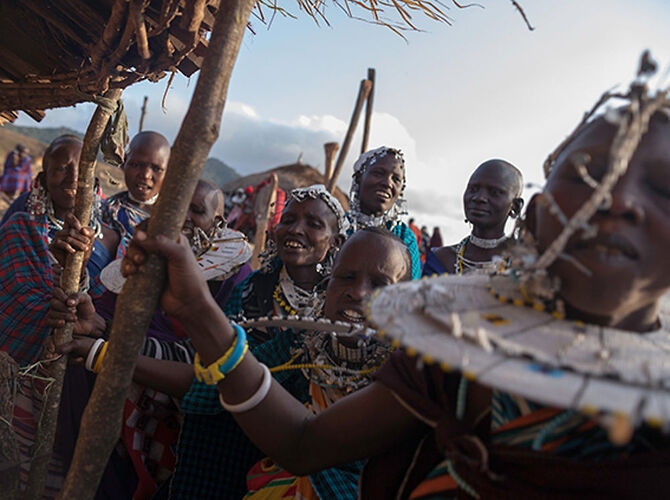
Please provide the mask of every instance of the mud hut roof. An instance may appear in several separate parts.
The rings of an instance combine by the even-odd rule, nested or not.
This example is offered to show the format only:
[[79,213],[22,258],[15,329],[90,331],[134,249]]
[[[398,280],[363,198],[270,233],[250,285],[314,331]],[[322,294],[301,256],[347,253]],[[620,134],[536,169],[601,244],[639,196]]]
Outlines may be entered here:
[[71,105],[89,100],[89,95],[99,95],[111,87],[123,88],[141,80],[158,80],[168,72],[179,71],[188,76],[198,70],[207,46],[207,34],[211,29],[220,0],[21,0],[0,0],[0,110],[0,124],[16,119],[18,111],[24,111],[38,121],[44,116],[44,109]]
[[[298,187],[304,187],[316,184],[326,184],[326,180],[323,174],[313,167],[300,163],[293,164],[276,167],[265,171],[238,178],[223,185],[222,188],[225,193],[231,193],[240,188],[244,188],[248,186],[256,186],[268,178],[271,173],[276,173],[278,177],[278,187],[287,192]],[[349,202],[347,195],[339,188],[336,188],[334,195],[347,211],[348,210]]]

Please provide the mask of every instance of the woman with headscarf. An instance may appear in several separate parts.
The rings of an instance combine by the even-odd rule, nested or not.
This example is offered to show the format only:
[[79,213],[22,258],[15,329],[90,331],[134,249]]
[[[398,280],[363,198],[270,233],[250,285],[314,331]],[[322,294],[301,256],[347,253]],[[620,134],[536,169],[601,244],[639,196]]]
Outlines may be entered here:
[[421,274],[421,266],[416,237],[409,227],[399,219],[407,213],[404,195],[406,183],[406,173],[404,157],[400,150],[383,146],[363,153],[355,163],[350,194],[350,209],[348,216],[351,223],[350,233],[364,227],[381,227],[394,233],[404,242],[410,253],[412,261],[412,279],[418,279]]

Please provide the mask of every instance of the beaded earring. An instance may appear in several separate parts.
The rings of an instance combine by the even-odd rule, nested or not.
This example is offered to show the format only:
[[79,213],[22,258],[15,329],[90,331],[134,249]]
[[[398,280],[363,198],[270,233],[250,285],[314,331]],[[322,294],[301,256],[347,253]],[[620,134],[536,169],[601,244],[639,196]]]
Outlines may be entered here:
[[47,191],[40,181],[40,176],[38,175],[33,182],[33,186],[26,202],[26,209],[32,216],[39,216],[47,214],[50,203],[49,196]]

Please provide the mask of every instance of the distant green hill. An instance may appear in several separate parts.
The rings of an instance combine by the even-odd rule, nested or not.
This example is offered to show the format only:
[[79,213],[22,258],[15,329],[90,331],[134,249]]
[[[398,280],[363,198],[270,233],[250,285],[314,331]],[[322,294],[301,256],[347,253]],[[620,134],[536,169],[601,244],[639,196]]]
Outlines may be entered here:
[[[18,126],[11,124],[7,124],[2,127],[7,129],[42,142],[48,144],[55,138],[65,134],[72,134],[77,136],[83,138],[83,134],[67,127],[41,127]],[[220,186],[224,184],[240,177],[240,174],[220,160],[211,156],[207,161],[203,170],[202,177]]]
[[212,182],[218,186],[222,186],[224,184],[240,177],[240,174],[234,169],[218,159],[213,157],[209,157],[206,163],[202,175],[203,178]]
[[70,134],[75,135],[83,139],[84,134],[67,127],[47,127],[43,128],[23,126],[18,126],[11,124],[7,124],[3,126],[8,129],[37,140],[46,144],[48,144],[53,140],[61,135]]

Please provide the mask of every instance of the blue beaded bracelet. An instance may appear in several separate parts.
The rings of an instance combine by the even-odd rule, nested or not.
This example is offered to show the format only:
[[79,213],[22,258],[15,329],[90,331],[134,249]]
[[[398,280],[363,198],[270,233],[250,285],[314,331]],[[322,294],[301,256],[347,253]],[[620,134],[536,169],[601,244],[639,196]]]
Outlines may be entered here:
[[246,351],[247,340],[246,331],[242,327],[235,323],[231,323],[236,332],[237,336],[233,351],[228,359],[223,364],[219,366],[219,372],[224,376],[231,372],[237,365],[240,362]]

